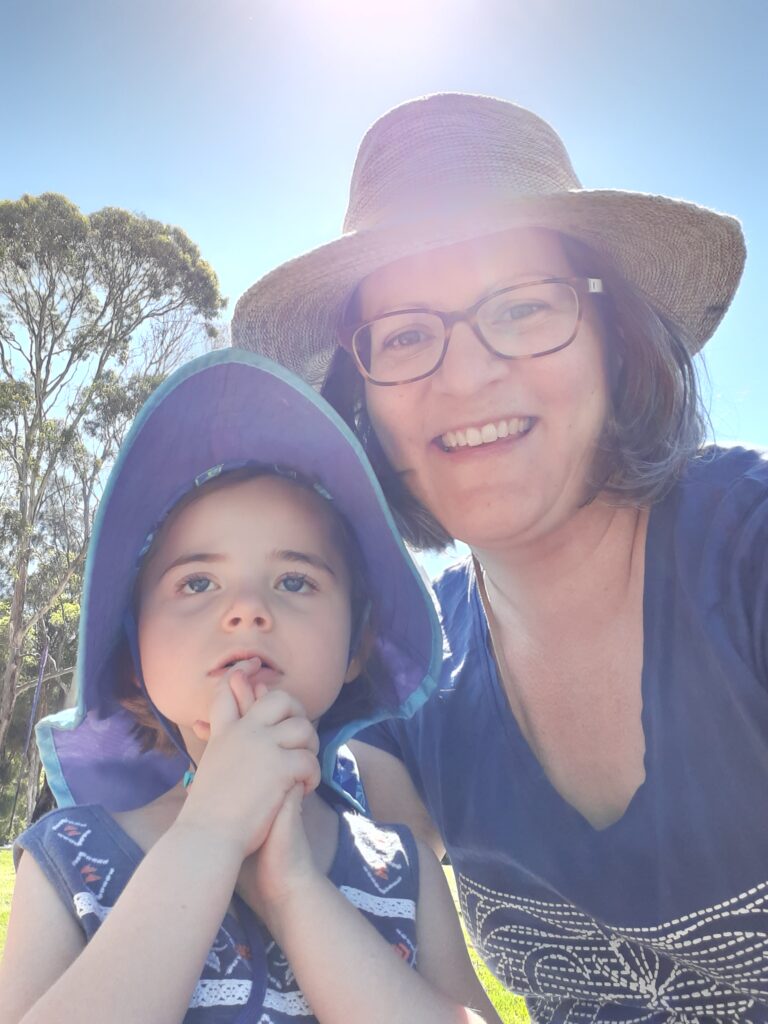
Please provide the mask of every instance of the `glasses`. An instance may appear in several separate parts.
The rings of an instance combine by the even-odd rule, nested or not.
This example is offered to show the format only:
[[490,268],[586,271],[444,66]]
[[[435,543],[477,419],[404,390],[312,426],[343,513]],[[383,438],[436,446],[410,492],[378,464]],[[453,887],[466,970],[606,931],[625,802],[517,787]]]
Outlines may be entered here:
[[342,340],[342,344],[351,352],[362,375],[373,385],[393,386],[422,380],[436,372],[444,360],[456,323],[467,323],[488,352],[504,359],[524,359],[540,357],[559,351],[572,343],[578,332],[582,314],[580,295],[604,292],[601,278],[574,278],[548,278],[524,283],[492,293],[467,309],[451,312],[420,309],[408,309],[387,313],[352,329]]

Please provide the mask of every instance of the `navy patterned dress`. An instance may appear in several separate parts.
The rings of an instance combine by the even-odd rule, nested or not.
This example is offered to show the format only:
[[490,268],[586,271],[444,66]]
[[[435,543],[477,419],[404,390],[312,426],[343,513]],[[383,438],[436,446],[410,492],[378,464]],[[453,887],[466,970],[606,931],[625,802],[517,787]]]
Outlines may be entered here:
[[[236,895],[208,954],[204,969],[191,997],[184,1024],[307,1024],[316,1020],[281,950],[248,906]],[[35,858],[89,940],[104,920],[144,855],[141,849],[100,805],[89,805],[53,810],[18,837],[14,851],[17,862],[23,850]],[[404,826],[382,827],[358,814],[337,809],[339,814],[339,842],[329,876],[342,893],[373,925],[406,963],[416,966],[416,908],[418,892],[418,856],[413,837]]]

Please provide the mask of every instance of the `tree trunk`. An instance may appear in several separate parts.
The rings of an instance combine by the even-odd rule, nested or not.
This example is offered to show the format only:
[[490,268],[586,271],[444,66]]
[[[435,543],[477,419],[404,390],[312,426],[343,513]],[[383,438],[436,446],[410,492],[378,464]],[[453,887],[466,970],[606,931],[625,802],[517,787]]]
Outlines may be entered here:
[[23,545],[20,549],[16,562],[16,580],[14,586],[9,618],[7,640],[7,662],[4,669],[0,697],[0,757],[3,755],[6,737],[9,729],[17,694],[17,685],[22,662],[24,637],[23,628],[23,618],[26,595],[27,576],[30,554],[28,545]]
[[15,652],[10,655],[3,674],[2,689],[0,693],[0,757],[2,757],[5,745],[5,741],[10,725],[16,698],[16,686],[21,656],[21,652]]
[[28,753],[26,815],[25,825],[28,825],[31,821],[41,788],[41,762],[36,742],[33,735]]

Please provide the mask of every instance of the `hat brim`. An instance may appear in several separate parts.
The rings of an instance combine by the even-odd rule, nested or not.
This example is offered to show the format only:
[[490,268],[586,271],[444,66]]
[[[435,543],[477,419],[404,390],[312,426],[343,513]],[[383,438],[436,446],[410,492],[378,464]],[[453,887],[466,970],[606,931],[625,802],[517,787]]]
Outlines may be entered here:
[[[132,600],[138,557],[150,532],[200,475],[221,464],[253,462],[290,467],[319,484],[354,530],[363,555],[381,655],[390,673],[392,702],[403,716],[411,714],[434,688],[441,660],[442,640],[434,608],[417,569],[406,552],[377,481],[357,440],[337,414],[306,385],[281,367],[251,353],[231,349],[199,357],[172,375],[148,400],[133,425],[109,479],[97,515],[87,561],[81,615],[77,679],[78,705],[39,724],[38,739],[50,785],[60,805],[97,802],[114,811],[144,804],[174,784],[187,766],[182,760],[151,752],[140,756],[130,730],[134,720],[112,700],[115,649],[121,637],[125,612]],[[350,723],[330,740],[324,767],[330,775],[335,747],[352,732],[386,713],[382,710],[364,722]]]
[[554,230],[576,238],[607,257],[626,280],[659,312],[675,325],[692,354],[709,339],[727,310],[740,280],[746,254],[742,229],[736,218],[687,202],[662,196],[622,191],[576,189],[564,192],[475,207],[449,217],[407,222],[350,233],[284,264],[264,276],[239,298],[232,321],[232,344],[268,355],[320,388],[337,342],[340,322],[352,292],[367,275],[403,257],[514,228],[532,227]]

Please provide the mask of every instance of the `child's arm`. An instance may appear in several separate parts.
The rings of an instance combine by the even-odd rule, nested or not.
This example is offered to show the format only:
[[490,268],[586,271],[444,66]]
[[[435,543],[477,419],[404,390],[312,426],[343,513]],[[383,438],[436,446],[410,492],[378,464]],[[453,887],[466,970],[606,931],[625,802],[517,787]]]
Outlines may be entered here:
[[218,840],[213,833],[174,825],[153,845],[91,942],[83,947],[83,937],[60,898],[30,854],[23,854],[17,878],[4,958],[0,973],[0,1024],[67,1024],[76,1016],[118,1024],[133,1022],[165,1024],[182,1020],[212,941],[226,912],[240,865],[240,856],[230,842]]
[[420,974],[447,995],[478,1010],[486,1024],[502,1024],[478,978],[470,961],[456,910],[442,868],[433,851],[424,843],[417,840],[420,870],[419,900],[417,911],[418,970]]
[[31,854],[24,854],[18,866],[4,954],[0,968],[0,1023],[15,1024],[45,991],[49,989],[74,961],[85,945],[83,934]]
[[297,784],[301,790],[312,790],[319,780],[315,733],[299,705],[284,693],[269,694],[242,717],[228,680],[218,691],[211,710],[211,736],[192,787],[176,821],[147,854],[93,939],[86,945],[59,898],[30,855],[22,857],[0,979],[0,1024],[66,1024],[85,1010],[87,1018],[117,1024],[170,1024],[182,1020],[213,940],[227,910],[244,857],[261,844],[287,791]]
[[299,984],[320,1024],[346,1024],[350,1021],[364,1021],[368,1024],[433,1024],[501,1024],[472,969],[451,899],[437,860],[428,848],[420,843],[420,887],[417,922],[419,972],[405,964],[365,918],[313,864],[300,816],[301,794],[297,788],[288,797],[274,821],[270,834],[258,853],[248,889],[249,898],[256,895],[256,907],[290,963]]

